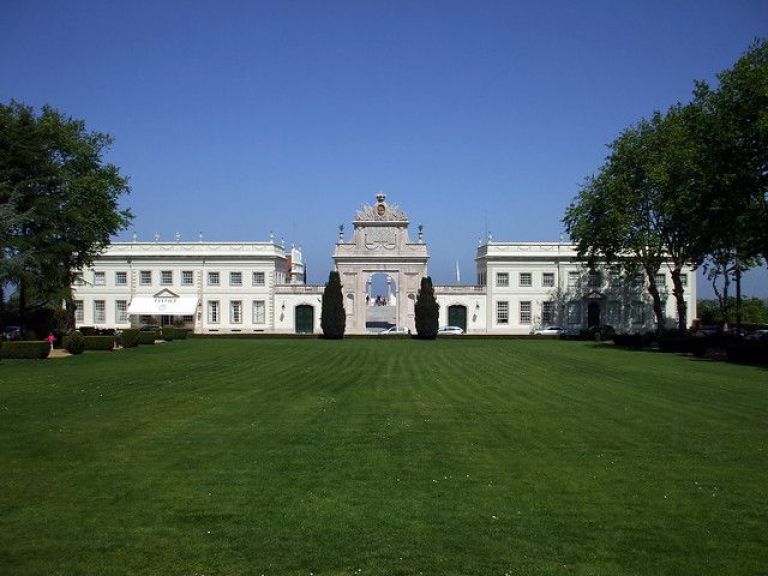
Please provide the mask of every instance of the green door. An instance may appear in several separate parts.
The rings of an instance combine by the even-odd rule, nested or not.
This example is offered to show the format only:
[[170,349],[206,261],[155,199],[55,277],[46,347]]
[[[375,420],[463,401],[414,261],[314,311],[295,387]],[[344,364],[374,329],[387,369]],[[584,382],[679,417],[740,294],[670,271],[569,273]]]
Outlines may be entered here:
[[467,307],[460,305],[448,306],[448,325],[461,327],[466,333],[467,327]]
[[312,306],[308,305],[298,305],[295,310],[295,329],[296,333],[313,333],[314,329],[314,310]]

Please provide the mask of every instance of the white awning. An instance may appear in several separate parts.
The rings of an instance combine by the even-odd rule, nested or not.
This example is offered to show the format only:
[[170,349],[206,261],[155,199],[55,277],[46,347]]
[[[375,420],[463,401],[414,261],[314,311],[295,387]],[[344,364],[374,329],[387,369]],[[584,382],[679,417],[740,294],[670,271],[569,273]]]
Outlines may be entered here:
[[173,298],[165,297],[141,296],[136,296],[132,300],[128,308],[128,314],[133,315],[192,315],[196,312],[198,303],[197,297],[191,296],[182,296]]

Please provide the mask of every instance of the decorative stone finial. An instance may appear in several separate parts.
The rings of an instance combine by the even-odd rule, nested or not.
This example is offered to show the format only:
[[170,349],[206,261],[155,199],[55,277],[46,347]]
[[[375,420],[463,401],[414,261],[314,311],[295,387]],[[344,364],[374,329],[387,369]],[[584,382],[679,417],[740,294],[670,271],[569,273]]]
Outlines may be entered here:
[[199,231],[198,236],[198,241],[201,242],[203,241],[203,232],[201,231]]
[[379,204],[384,203],[386,199],[386,195],[384,193],[380,192],[376,195],[376,199]]
[[135,243],[137,241],[138,237],[137,233],[134,231],[132,235],[132,241]]
[[424,225],[420,224],[418,226],[418,238],[419,242],[423,242],[423,226]]
[[159,242],[160,238],[160,234],[157,232],[155,232],[154,236],[154,240],[155,242]]
[[181,238],[181,236],[180,232],[177,231],[175,234],[175,240],[177,243],[180,242]]

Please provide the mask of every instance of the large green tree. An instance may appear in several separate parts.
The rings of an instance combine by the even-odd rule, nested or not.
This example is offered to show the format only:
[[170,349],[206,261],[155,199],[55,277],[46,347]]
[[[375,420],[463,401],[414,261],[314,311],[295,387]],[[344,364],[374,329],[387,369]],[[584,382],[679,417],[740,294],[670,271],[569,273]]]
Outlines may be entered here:
[[642,122],[623,132],[610,146],[610,155],[598,174],[588,179],[581,188],[576,199],[567,209],[563,221],[570,237],[576,243],[579,255],[586,258],[589,266],[594,268],[598,262],[622,268],[628,276],[640,269],[645,273],[658,329],[664,328],[665,318],[655,278],[664,260],[664,250],[656,224],[658,217],[656,212],[655,191],[651,185],[647,170],[649,151],[648,134],[652,128],[648,122]]
[[730,69],[718,74],[718,86],[712,87],[705,82],[697,83],[694,101],[703,111],[697,136],[704,143],[706,155],[701,165],[706,175],[706,186],[702,186],[703,202],[707,212],[701,214],[700,223],[710,243],[709,251],[717,262],[732,271],[736,292],[736,324],[741,322],[741,275],[744,270],[758,263],[761,255],[768,263],[768,39],[754,42]]
[[329,275],[329,279],[325,287],[322,297],[321,326],[323,333],[323,337],[329,339],[342,339],[345,331],[346,315],[343,304],[343,298],[339,273],[336,271],[331,271]]
[[417,334],[417,338],[431,340],[436,338],[439,326],[439,305],[436,300],[431,277],[428,276],[421,279],[420,287],[415,304],[415,325]]
[[[38,113],[30,107],[13,101],[7,105],[0,104],[0,215],[3,232],[0,236],[0,280],[16,285],[19,293],[22,322],[28,307],[46,305],[64,299],[67,305],[69,326],[74,326],[74,306],[70,289],[78,271],[90,265],[95,257],[108,245],[111,237],[129,224],[132,216],[129,210],[120,207],[121,197],[129,192],[128,182],[115,165],[104,162],[102,157],[112,144],[112,138],[106,134],[87,130],[85,123],[46,106]],[[40,300],[33,303],[26,302],[31,287]]]

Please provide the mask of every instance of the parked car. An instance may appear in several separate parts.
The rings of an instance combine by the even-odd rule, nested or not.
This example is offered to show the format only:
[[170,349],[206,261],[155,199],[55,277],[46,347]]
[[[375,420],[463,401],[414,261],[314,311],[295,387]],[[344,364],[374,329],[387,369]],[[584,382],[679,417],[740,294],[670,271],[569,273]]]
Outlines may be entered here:
[[566,331],[561,327],[552,325],[553,326],[548,326],[533,331],[534,335],[557,336],[563,335]]
[[380,335],[406,335],[410,333],[406,327],[402,327],[392,326],[378,333]]
[[23,340],[23,332],[21,326],[8,325],[3,330],[3,336],[5,340]]
[[768,329],[759,329],[752,332],[745,337],[745,340],[751,341],[755,341],[768,342]]
[[438,329],[438,336],[443,335],[448,335],[455,336],[464,334],[464,330],[460,327],[456,326],[444,326]]

